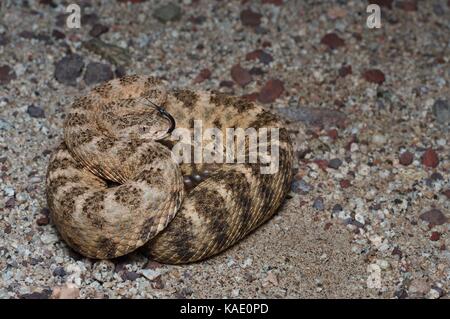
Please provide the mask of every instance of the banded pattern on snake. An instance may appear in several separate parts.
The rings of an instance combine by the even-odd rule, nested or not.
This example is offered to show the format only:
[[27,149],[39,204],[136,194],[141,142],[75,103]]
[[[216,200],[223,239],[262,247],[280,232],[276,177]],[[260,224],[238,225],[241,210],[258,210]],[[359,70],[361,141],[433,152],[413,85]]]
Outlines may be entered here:
[[[93,258],[106,259],[124,255],[139,248],[155,260],[165,263],[185,263],[198,261],[219,253],[238,242],[273,215],[284,199],[290,187],[292,176],[293,152],[291,142],[282,120],[253,102],[216,92],[174,89],[169,91],[164,81],[153,77],[132,75],[100,84],[85,96],[75,99],[64,123],[64,140],[51,155],[47,173],[47,199],[54,223],[67,244],[83,255]],[[219,164],[178,164],[172,157],[169,147],[177,142],[174,136],[166,133],[170,124],[167,117],[162,116],[155,105],[160,106],[176,120],[176,126],[193,130],[194,120],[203,120],[203,127],[234,128],[279,128],[279,168],[275,174],[260,174],[261,163]],[[185,187],[182,176],[197,175],[200,171],[206,177],[193,187]]]

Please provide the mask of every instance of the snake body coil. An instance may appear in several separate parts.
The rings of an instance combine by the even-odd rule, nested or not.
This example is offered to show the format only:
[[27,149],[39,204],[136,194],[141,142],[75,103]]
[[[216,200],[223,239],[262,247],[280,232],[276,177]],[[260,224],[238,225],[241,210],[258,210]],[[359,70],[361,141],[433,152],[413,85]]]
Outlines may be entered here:
[[[124,255],[140,247],[155,260],[166,263],[184,263],[197,261],[219,253],[239,241],[273,215],[282,202],[289,189],[292,176],[293,151],[287,132],[282,121],[255,103],[220,93],[205,91],[177,90],[167,91],[163,81],[154,78],[133,75],[113,80],[96,87],[87,95],[75,100],[66,119],[64,127],[64,140],[51,156],[47,174],[47,197],[53,220],[58,230],[69,246],[87,257],[103,259]],[[152,105],[159,105],[175,118],[177,126],[193,132],[195,120],[201,120],[203,127],[232,128],[279,128],[278,150],[278,171],[272,174],[261,174],[261,163],[219,164],[178,164],[172,157],[168,146],[178,142],[173,134],[160,141],[168,128],[167,119],[157,115]],[[195,187],[185,187],[182,176],[204,176]]]

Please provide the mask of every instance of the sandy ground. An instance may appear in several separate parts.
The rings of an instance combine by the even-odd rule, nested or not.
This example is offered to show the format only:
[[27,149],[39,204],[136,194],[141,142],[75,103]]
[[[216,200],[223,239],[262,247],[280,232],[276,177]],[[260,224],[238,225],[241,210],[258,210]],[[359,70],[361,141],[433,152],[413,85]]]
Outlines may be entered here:
[[[195,297],[344,298],[448,298],[450,274],[450,140],[450,1],[377,1],[382,4],[381,29],[369,29],[366,25],[366,1],[224,1],[182,0],[161,9],[167,1],[9,1],[1,2],[0,32],[0,298],[191,298]],[[84,93],[96,83],[118,75],[137,73],[162,76],[174,87],[211,88],[257,100],[288,120],[296,150],[296,175],[291,194],[276,216],[238,245],[216,257],[200,263],[182,266],[166,266],[147,260],[139,251],[117,260],[101,262],[87,259],[70,250],[60,238],[49,217],[45,197],[45,175],[50,152],[61,141],[64,116],[74,96]],[[83,11],[81,29],[69,29],[65,24],[65,7],[70,2],[81,4]]]

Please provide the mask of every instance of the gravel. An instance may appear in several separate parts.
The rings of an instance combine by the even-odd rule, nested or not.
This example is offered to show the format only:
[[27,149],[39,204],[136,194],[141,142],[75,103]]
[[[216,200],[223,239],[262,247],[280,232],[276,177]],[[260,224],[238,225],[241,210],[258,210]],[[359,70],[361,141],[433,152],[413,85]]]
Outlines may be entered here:
[[[448,27],[449,6],[446,1],[421,1],[416,5],[403,1],[382,1],[382,29],[370,30],[365,27],[366,2],[353,0],[333,2],[270,1],[237,3],[226,1],[173,1],[165,16],[157,12],[163,2],[152,0],[107,3],[94,1],[83,8],[82,27],[76,30],[67,29],[64,3],[54,7],[31,0],[2,2],[2,25],[0,29],[0,269],[0,298],[334,298],[448,298],[450,291],[450,154],[448,127],[449,84]],[[63,122],[74,96],[86,93],[90,86],[112,76],[135,73],[162,76],[173,87],[192,87],[218,90],[255,100],[287,119],[295,154],[295,174],[289,197],[273,219],[228,251],[204,262],[180,266],[157,264],[138,251],[112,261],[91,260],[76,253],[65,244],[51,221],[45,197],[45,176],[50,153],[61,142]],[[231,70],[238,65],[246,75],[233,76]],[[335,34],[324,43],[320,44],[326,34]]]

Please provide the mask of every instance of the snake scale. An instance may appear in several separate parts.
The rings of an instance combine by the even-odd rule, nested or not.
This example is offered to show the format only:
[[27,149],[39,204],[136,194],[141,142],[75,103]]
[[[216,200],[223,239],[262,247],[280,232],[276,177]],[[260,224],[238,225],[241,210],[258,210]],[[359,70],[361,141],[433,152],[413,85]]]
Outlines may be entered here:
[[[283,201],[290,187],[292,177],[293,149],[284,122],[254,102],[217,92],[180,89],[169,89],[163,80],[149,76],[130,75],[98,85],[86,95],[75,99],[66,117],[64,125],[64,139],[51,155],[46,178],[48,203],[53,221],[65,242],[82,255],[97,259],[107,259],[122,256],[139,248],[152,259],[164,263],[178,264],[198,261],[219,253],[238,242],[272,216]],[[160,114],[161,108],[175,120],[176,126],[193,131],[194,120],[201,119],[204,127],[232,128],[236,127],[279,128],[279,170],[273,174],[262,174],[260,170],[261,163],[178,163],[172,158],[170,148],[178,141],[168,132],[169,120]]]

